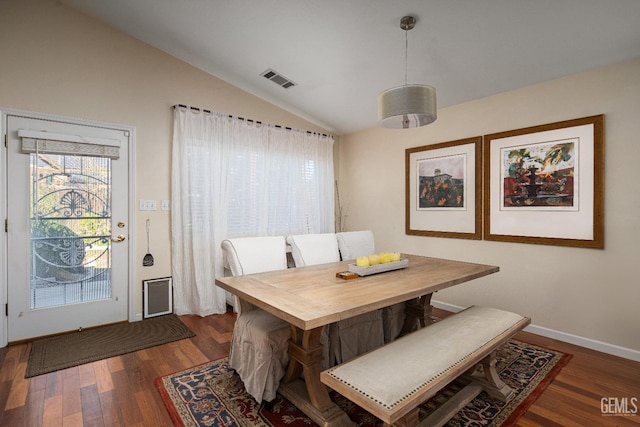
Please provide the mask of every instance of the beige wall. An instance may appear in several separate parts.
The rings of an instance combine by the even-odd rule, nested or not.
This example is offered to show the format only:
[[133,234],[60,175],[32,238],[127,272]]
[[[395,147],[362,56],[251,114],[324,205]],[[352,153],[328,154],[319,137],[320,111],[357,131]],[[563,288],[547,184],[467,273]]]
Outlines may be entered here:
[[[170,212],[159,210],[161,200],[170,198],[170,167],[172,124],[172,105],[181,103],[286,126],[308,130],[326,132],[314,125],[243,91],[64,6],[53,0],[1,0],[0,5],[0,108],[17,109],[128,125],[136,128],[136,199],[152,199],[158,201],[158,210],[154,212],[136,212],[135,256],[137,273],[135,278],[137,314],[142,312],[141,282],[145,279],[170,276]],[[145,219],[151,219],[151,250],[156,262],[153,267],[142,267],[142,258],[146,252]]]
[[[433,299],[461,307],[474,304],[495,306],[531,316],[533,323],[541,327],[640,351],[640,278],[638,274],[640,231],[640,188],[636,172],[640,155],[640,59],[595,70],[440,110],[438,120],[431,126],[408,130],[371,129],[342,137],[340,151],[340,184],[347,229],[374,229],[378,249],[404,252],[498,265],[502,270],[497,274],[437,293]],[[412,236],[405,235],[404,152],[408,148],[605,113],[605,250]]]
[[[393,250],[500,265],[501,273],[436,294],[436,299],[454,305],[488,304],[530,315],[536,325],[640,351],[640,285],[633,263],[639,263],[637,244],[640,239],[640,197],[635,170],[640,153],[640,59],[449,108],[440,110],[437,122],[425,128],[403,131],[372,129],[342,137],[336,162],[347,229],[373,229],[379,250]],[[136,127],[136,199],[170,199],[171,106],[179,102],[296,128],[323,131],[318,127],[85,16],[49,0],[1,0],[0,5],[0,107],[118,123]],[[602,113],[606,114],[605,250],[598,250],[407,236],[404,232],[404,152],[406,148]],[[170,276],[170,213],[160,211],[136,213],[135,259],[138,264],[134,285],[139,288],[142,279]],[[140,266],[146,250],[144,223],[148,216],[152,222],[152,252],[156,260],[154,268]],[[137,289],[137,307],[141,311],[141,292]]]

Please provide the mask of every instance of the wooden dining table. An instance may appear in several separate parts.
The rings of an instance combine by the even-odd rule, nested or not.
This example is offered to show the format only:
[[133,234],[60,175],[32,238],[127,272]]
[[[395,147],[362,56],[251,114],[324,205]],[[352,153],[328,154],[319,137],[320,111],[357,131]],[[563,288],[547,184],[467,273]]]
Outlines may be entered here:
[[354,425],[343,410],[331,401],[326,387],[320,381],[321,364],[323,351],[320,339],[323,326],[368,312],[404,302],[406,315],[403,334],[431,322],[431,297],[434,292],[500,271],[499,267],[487,265],[405,254],[400,257],[409,261],[405,268],[359,277],[349,280],[336,277],[336,273],[347,271],[354,261],[344,261],[248,275],[216,278],[217,285],[256,306],[288,322],[291,326],[291,340],[289,346],[289,365],[278,391],[322,427]]

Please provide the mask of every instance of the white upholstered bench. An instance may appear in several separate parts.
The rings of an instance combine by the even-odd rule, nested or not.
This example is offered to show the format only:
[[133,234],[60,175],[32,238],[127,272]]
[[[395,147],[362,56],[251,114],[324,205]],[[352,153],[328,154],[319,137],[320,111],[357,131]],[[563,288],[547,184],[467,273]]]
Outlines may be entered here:
[[470,383],[421,423],[426,426],[442,425],[484,389],[493,397],[505,401],[512,397],[514,391],[501,381],[495,369],[495,350],[530,323],[530,319],[514,313],[487,307],[473,306],[365,354],[321,373],[322,382],[380,419],[387,425],[402,426],[418,426],[419,405],[428,400],[449,383],[462,375]]

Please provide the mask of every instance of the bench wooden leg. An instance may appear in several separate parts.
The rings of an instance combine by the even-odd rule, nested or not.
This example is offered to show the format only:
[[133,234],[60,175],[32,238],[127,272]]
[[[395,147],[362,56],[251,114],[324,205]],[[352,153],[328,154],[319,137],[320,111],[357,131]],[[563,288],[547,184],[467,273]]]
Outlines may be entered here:
[[474,382],[481,385],[486,392],[493,398],[502,402],[506,402],[515,396],[515,391],[512,389],[500,379],[495,367],[496,361],[496,351],[493,351],[479,363],[481,373],[477,371],[472,375],[468,377]]
[[430,325],[434,321],[432,317],[433,306],[431,304],[432,293],[410,300],[405,303],[405,319],[400,336],[402,336],[418,329]]
[[479,384],[471,383],[466,386],[440,406],[419,424],[420,427],[440,427],[444,425],[457,413],[476,397],[482,391],[483,387]]
[[[419,406],[410,412],[399,420],[392,424],[393,427],[414,427],[418,425],[419,413]],[[390,427],[391,425],[385,422],[383,424],[384,427]]]
[[[292,338],[289,344],[289,365],[278,391],[319,425],[325,427],[337,427],[354,425],[345,412],[332,402],[329,396],[327,388],[320,380],[321,364],[323,358],[322,346],[320,342],[322,327],[303,331],[291,325]],[[300,374],[304,374],[304,383],[299,379]]]
[[480,392],[484,390],[493,398],[502,402],[510,400],[515,394],[513,390],[501,380],[495,368],[496,360],[496,351],[493,351],[474,367],[461,377],[470,381],[467,385],[434,411],[431,415],[420,423],[420,427],[439,427],[443,425],[459,411],[476,397]]

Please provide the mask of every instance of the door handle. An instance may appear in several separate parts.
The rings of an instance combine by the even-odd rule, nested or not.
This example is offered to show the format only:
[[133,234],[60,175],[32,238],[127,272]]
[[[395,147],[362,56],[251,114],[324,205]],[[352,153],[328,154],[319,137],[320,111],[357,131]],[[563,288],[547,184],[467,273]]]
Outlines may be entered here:
[[126,238],[123,234],[119,235],[115,238],[112,238],[112,241],[115,242],[121,242],[125,240]]

